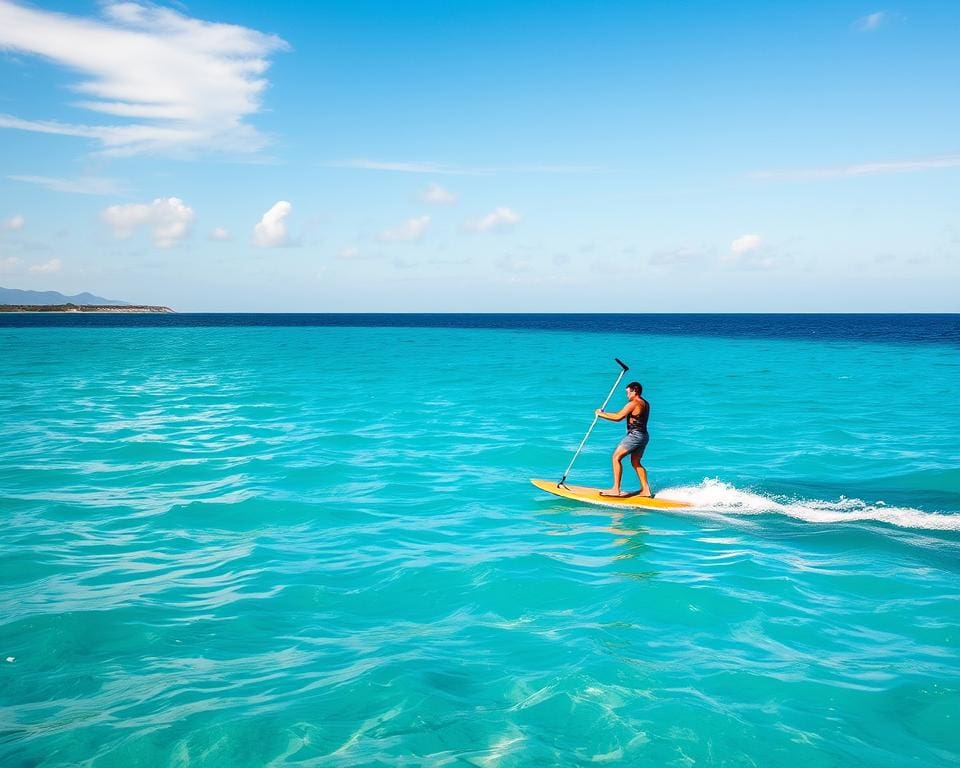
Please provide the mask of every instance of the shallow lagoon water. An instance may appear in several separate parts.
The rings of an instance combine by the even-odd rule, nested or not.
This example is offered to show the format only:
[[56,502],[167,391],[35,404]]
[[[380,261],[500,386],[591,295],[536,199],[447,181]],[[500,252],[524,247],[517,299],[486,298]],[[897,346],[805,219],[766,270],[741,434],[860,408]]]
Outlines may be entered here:
[[[909,333],[863,331],[865,319],[796,326],[774,316],[708,324],[656,318],[540,321],[415,323],[386,316],[356,324],[261,323],[211,316],[140,317],[0,319],[0,761],[4,766],[521,765],[621,764],[759,766],[943,766],[960,762],[960,399],[960,357],[955,316],[908,321]],[[527,478],[560,476],[618,371],[613,357],[627,360],[653,406],[647,464],[655,492],[697,504],[683,513],[630,513],[580,506],[540,493]],[[608,455],[624,427],[598,424],[569,480],[597,486],[609,482]]]

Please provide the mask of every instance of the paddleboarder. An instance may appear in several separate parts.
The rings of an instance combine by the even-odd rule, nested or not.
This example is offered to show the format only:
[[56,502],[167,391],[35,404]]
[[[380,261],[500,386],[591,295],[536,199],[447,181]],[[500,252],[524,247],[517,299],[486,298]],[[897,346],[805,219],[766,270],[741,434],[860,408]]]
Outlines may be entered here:
[[[613,486],[606,491],[601,491],[600,495],[621,497],[636,495],[643,497],[651,497],[646,470],[641,463],[642,456],[649,441],[647,426],[650,409],[649,403],[642,397],[642,385],[635,381],[627,384],[626,391],[628,403],[617,412],[607,412],[601,409],[596,409],[595,416],[610,421],[627,421],[627,435],[618,445],[612,454]],[[631,464],[637,473],[641,486],[638,494],[625,493],[621,491],[622,461],[629,454],[631,458]]]

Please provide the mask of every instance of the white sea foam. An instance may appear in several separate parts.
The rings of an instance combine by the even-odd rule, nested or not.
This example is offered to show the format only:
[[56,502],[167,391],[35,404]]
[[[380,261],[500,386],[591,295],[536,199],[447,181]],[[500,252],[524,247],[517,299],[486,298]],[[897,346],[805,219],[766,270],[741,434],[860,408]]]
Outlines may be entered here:
[[668,488],[658,492],[657,496],[689,502],[694,505],[695,511],[727,515],[747,515],[778,514],[812,523],[845,523],[867,521],[876,521],[904,528],[927,530],[960,531],[960,514],[928,512],[912,508],[887,506],[883,501],[868,502],[858,499],[842,497],[834,501],[811,499],[790,499],[778,498],[740,489],[719,480],[706,478],[700,485]]

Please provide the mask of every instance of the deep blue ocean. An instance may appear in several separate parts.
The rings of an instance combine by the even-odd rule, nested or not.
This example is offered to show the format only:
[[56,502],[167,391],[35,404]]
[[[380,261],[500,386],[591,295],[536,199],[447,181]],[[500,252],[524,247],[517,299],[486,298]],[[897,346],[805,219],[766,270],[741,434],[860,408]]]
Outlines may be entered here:
[[[565,766],[584,765],[934,768],[960,762],[960,315],[149,315],[0,313],[0,766]],[[560,500],[529,485],[532,476],[559,479],[620,371],[613,358],[624,359],[651,404],[650,443],[644,461],[655,493],[696,505],[676,512],[624,512]],[[609,486],[610,456],[624,425],[600,422],[567,479],[581,485]],[[620,386],[609,407],[626,402]]]

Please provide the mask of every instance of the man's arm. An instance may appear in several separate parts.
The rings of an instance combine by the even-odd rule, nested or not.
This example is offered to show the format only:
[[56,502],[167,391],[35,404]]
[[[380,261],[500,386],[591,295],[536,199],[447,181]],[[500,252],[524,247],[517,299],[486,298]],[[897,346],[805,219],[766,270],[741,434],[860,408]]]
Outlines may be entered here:
[[622,421],[633,409],[633,404],[627,403],[621,410],[615,413],[609,413],[599,409],[595,410],[595,415],[600,418],[612,421]]

